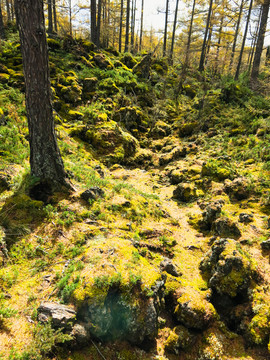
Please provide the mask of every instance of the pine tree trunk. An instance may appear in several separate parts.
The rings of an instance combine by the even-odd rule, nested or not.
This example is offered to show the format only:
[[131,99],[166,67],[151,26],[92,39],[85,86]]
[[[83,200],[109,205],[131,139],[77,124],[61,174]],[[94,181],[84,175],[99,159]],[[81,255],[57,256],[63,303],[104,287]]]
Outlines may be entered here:
[[10,5],[9,0],[6,0],[6,4],[7,18],[8,23],[10,23],[11,19]]
[[97,42],[97,37],[96,16],[96,0],[90,0],[90,4],[91,18],[91,39],[94,44],[98,43]]
[[270,0],[264,0],[264,2],[262,6],[262,12],[260,25],[256,47],[253,64],[251,75],[251,81],[254,82],[257,80],[259,74],[259,70],[263,48],[264,41],[266,30],[268,17],[270,2]]
[[176,4],[174,20],[173,28],[172,39],[170,53],[170,59],[172,62],[173,58],[174,44],[175,40],[175,36],[177,23],[178,9],[179,4],[179,0],[176,0]]
[[230,70],[231,71],[233,63],[235,52],[237,41],[239,30],[242,14],[244,4],[244,0],[241,0],[240,9],[239,8],[239,13],[236,26],[236,30],[235,31],[233,44],[232,49],[231,55],[229,68]]
[[238,62],[237,68],[235,76],[235,80],[237,80],[239,76],[240,72],[240,71],[242,60],[245,44],[246,39],[249,25],[250,17],[253,4],[253,0],[250,0],[250,2],[248,14],[246,22],[246,25],[244,34],[242,42],[242,44],[239,57]]
[[121,0],[120,16],[119,33],[119,50],[120,54],[122,50],[122,37],[123,21],[123,12],[124,4],[124,0]]
[[4,40],[6,38],[5,34],[5,30],[3,20],[2,9],[1,4],[1,0],[0,2],[0,38]]
[[102,0],[98,0],[98,8],[97,21],[96,40],[96,44],[99,48],[100,46],[100,42],[101,26],[101,20],[102,4]]
[[262,7],[261,6],[258,20],[256,26],[255,34],[252,40],[251,47],[251,51],[249,53],[248,62],[249,68],[249,72],[250,72],[253,60],[253,58],[257,41],[258,37],[259,27],[261,20],[262,11]]
[[125,52],[128,52],[129,48],[129,34],[130,18],[130,0],[127,0],[126,18],[126,26],[125,43]]
[[25,1],[15,0],[15,6],[18,26],[19,30],[25,80],[26,105],[29,131],[30,155],[30,164],[32,176],[39,178],[45,184],[54,186],[58,184],[69,185],[58,146],[54,126],[52,104],[50,98],[51,94],[49,72],[47,44],[42,0],[29,0]]
[[56,0],[52,0],[53,14],[53,16],[54,30],[56,34],[58,32],[57,19],[56,4]]
[[69,0],[69,10],[68,8],[69,12],[69,33],[71,37],[73,36],[72,25],[72,0]]
[[52,34],[53,32],[53,25],[52,10],[52,0],[48,0],[48,34]]
[[210,0],[209,6],[207,19],[206,28],[204,36],[203,44],[201,52],[200,62],[199,67],[199,71],[203,71],[204,69],[205,58],[206,52],[206,47],[208,35],[209,30],[210,22],[212,11],[213,0]]
[[140,27],[140,34],[139,47],[139,51],[143,50],[142,49],[142,45],[143,31],[143,23],[144,7],[144,0],[142,0],[141,7],[141,12]]
[[135,23],[136,7],[136,0],[132,0],[132,11],[131,28],[131,38],[130,40],[131,52],[134,52],[134,47],[135,31]]
[[192,10],[190,23],[189,27],[188,38],[186,50],[186,55],[184,65],[184,69],[188,68],[189,66],[189,57],[191,41],[191,38],[193,26],[194,14],[195,12],[196,0],[194,0]]
[[167,37],[168,21],[169,5],[169,0],[166,0],[166,4],[165,19],[164,35],[163,46],[163,57],[167,56],[166,55],[167,45]]

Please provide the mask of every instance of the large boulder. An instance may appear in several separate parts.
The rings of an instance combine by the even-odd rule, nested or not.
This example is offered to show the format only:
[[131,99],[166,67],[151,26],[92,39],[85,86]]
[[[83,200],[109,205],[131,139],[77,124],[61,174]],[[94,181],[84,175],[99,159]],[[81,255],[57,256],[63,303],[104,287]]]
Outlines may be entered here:
[[157,333],[157,320],[158,316],[153,299],[151,298],[139,298],[133,303],[127,299],[118,291],[111,291],[107,296],[104,304],[90,303],[84,303],[80,308],[78,314],[78,318],[83,320],[89,328],[91,335],[105,341],[122,340],[126,340],[135,345],[139,345],[146,340],[154,340]]
[[209,287],[216,291],[222,295],[227,295],[232,298],[234,298],[238,295],[246,293],[250,285],[252,279],[256,279],[258,275],[255,264],[245,252],[240,247],[239,243],[232,239],[221,239],[215,241],[210,250],[205,255],[200,264],[200,269],[207,280]]
[[207,299],[209,293],[200,291],[191,286],[187,286],[177,290],[174,295],[174,299],[176,299],[176,306],[174,312],[176,319],[187,328],[192,329],[205,329],[215,317],[215,310],[213,306]]
[[190,183],[180,183],[176,188],[173,193],[173,197],[178,200],[184,202],[188,202],[197,199],[199,196],[199,194],[194,184]]
[[250,183],[247,178],[242,177],[238,177],[232,181],[228,180],[225,181],[224,189],[227,194],[232,198],[238,200],[243,200],[248,198],[250,194]]

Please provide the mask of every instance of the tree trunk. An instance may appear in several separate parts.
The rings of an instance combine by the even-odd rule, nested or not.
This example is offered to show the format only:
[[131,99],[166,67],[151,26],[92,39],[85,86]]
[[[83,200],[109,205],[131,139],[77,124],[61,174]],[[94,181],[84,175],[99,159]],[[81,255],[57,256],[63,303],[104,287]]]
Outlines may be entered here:
[[56,34],[58,31],[57,20],[56,5],[56,0],[52,0],[53,16],[54,30]]
[[244,34],[242,42],[242,44],[239,57],[237,68],[235,76],[235,80],[237,80],[239,76],[240,72],[241,65],[243,53],[244,51],[245,43],[247,35],[249,23],[251,12],[253,4],[253,0],[250,0],[250,2],[248,14],[246,22],[246,25]]
[[8,23],[10,23],[11,19],[10,5],[9,0],[6,0],[6,4],[7,18]]
[[122,37],[123,21],[123,12],[124,4],[124,0],[121,0],[120,16],[119,33],[119,50],[120,54],[122,50]]
[[244,0],[241,0],[241,2],[236,27],[234,38],[232,49],[231,55],[229,68],[230,70],[231,71],[233,63],[235,52],[237,41],[239,30],[242,14],[244,4]]
[[190,23],[189,27],[188,38],[186,50],[186,55],[184,65],[185,70],[189,65],[189,55],[190,51],[191,39],[193,24],[194,14],[195,12],[196,0],[194,0],[192,10]]
[[126,18],[126,26],[125,43],[125,52],[128,52],[129,48],[129,34],[130,12],[130,0],[127,0]]
[[45,25],[42,0],[29,0],[25,1],[15,0],[15,6],[18,26],[19,30],[25,80],[26,105],[29,131],[30,155],[30,159],[31,175],[40,179],[43,184],[53,188],[60,185],[70,186],[64,168],[63,163],[57,143],[54,126],[52,105],[50,97],[51,95],[48,58]]
[[208,12],[206,27],[204,37],[203,44],[201,52],[200,62],[199,66],[199,70],[201,73],[204,69],[204,65],[206,52],[206,46],[209,29],[210,22],[212,11],[213,0],[210,0]]
[[72,0],[69,0],[69,31],[71,38],[73,34],[72,33]]
[[100,46],[100,42],[101,26],[101,18],[102,4],[102,0],[98,0],[98,6],[97,21],[97,25],[96,36],[97,36],[96,40],[96,44],[99,48]]
[[135,24],[136,8],[136,0],[132,0],[132,10],[131,27],[131,38],[130,42],[131,48],[131,52],[134,52],[134,47],[135,31]]
[[6,38],[5,34],[5,30],[3,20],[2,9],[1,4],[1,0],[0,2],[0,38],[4,40]]
[[144,7],[144,0],[142,0],[141,5],[141,12],[140,27],[140,34],[139,47],[139,51],[143,50],[142,49],[142,45],[143,31],[143,23]]
[[170,59],[172,62],[173,58],[174,44],[175,40],[175,36],[177,23],[178,9],[179,4],[179,0],[176,0],[176,4],[174,20],[173,28],[172,39],[170,53]]
[[48,0],[48,33],[49,35],[53,33],[53,24],[52,9],[52,0]]
[[96,18],[96,0],[90,0],[90,4],[91,18],[91,39],[94,44],[98,43],[97,42],[97,35]]
[[165,19],[164,35],[163,46],[163,57],[167,56],[166,55],[167,43],[167,35],[168,21],[169,5],[169,0],[166,0],[166,4]]
[[[219,71],[218,70],[219,55],[221,44],[222,33],[224,20],[224,15],[222,15],[220,25],[218,35],[219,33],[218,38],[217,49],[216,53],[215,62],[215,72]],[[224,0],[223,2],[223,8],[224,6]]]
[[252,37],[251,50],[249,53],[248,62],[249,68],[249,72],[250,72],[253,60],[253,58],[257,41],[258,37],[259,27],[261,20],[262,11],[262,7],[261,6],[257,23],[256,24],[255,34],[253,38]]
[[260,25],[257,42],[256,47],[253,64],[251,75],[251,81],[255,82],[257,79],[259,74],[259,70],[263,48],[264,41],[266,30],[268,17],[270,2],[270,0],[264,0],[264,2],[262,6],[262,12]]

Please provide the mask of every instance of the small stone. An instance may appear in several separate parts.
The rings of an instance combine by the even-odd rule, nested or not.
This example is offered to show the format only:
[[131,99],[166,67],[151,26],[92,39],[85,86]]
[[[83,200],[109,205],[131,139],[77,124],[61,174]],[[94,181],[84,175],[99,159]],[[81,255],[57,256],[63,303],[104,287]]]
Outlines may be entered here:
[[270,239],[267,240],[262,242],[261,244],[261,248],[264,250],[270,250]]
[[173,276],[178,277],[181,275],[178,270],[176,266],[174,265],[170,259],[166,258],[160,263],[160,267],[162,271],[166,271],[169,274]]
[[104,192],[101,188],[97,187],[93,187],[83,192],[80,196],[83,200],[87,201],[91,200],[95,200],[100,197],[103,197],[105,193]]
[[90,335],[85,326],[81,324],[76,323],[73,327],[71,332],[70,335],[74,337],[75,340],[77,345],[87,345],[90,339]]
[[226,217],[220,217],[222,218],[218,218],[214,223],[214,226],[215,230],[219,236],[224,237],[239,238],[241,235],[241,233],[236,223],[234,222],[230,219]]
[[76,317],[76,313],[74,309],[70,307],[56,303],[52,302],[44,302],[39,306],[38,311],[38,320],[41,322],[45,323],[51,320],[52,324],[53,327],[58,328],[71,329],[72,325],[75,321]]
[[239,218],[239,222],[244,223],[249,223],[253,221],[254,217],[252,214],[242,213],[240,213]]

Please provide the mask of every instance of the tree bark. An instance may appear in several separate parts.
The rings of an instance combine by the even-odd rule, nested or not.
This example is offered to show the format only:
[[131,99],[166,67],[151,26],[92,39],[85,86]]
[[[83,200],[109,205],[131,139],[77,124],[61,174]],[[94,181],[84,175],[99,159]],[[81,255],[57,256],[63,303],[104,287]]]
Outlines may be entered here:
[[206,46],[209,29],[210,22],[212,11],[213,0],[210,0],[209,5],[207,20],[205,32],[204,37],[203,44],[201,52],[200,62],[199,66],[199,70],[201,73],[204,69],[204,65],[206,52]]
[[120,16],[119,33],[119,50],[120,54],[122,50],[122,37],[123,21],[123,12],[124,4],[124,0],[121,0]]
[[4,40],[6,38],[5,33],[5,29],[3,21],[2,9],[1,4],[1,0],[0,2],[0,38]]
[[253,60],[253,58],[257,41],[258,37],[259,27],[261,20],[262,11],[262,7],[261,6],[259,16],[256,25],[255,34],[253,38],[252,37],[251,50],[249,53],[248,62],[249,68],[249,72],[250,72]]
[[136,0],[132,0],[132,11],[131,15],[132,13],[131,22],[131,38],[130,40],[131,52],[134,52],[134,47],[135,31],[135,24],[136,8]]
[[25,81],[26,105],[29,133],[31,175],[38,178],[43,182],[54,187],[60,184],[70,187],[57,143],[54,125],[52,104],[50,98],[51,94],[49,72],[48,56],[43,8],[43,0],[29,0],[25,1],[15,0],[15,8],[20,37]]
[[142,0],[141,5],[141,12],[140,27],[140,34],[139,47],[139,51],[143,50],[142,49],[142,45],[143,31],[143,23],[144,7],[144,0]]
[[188,68],[189,64],[189,55],[190,51],[191,39],[193,24],[195,9],[196,4],[196,0],[194,0],[192,10],[190,23],[189,27],[188,38],[186,50],[186,53],[184,65],[184,69]]
[[175,37],[177,22],[178,12],[179,0],[176,0],[176,4],[174,20],[173,28],[172,39],[170,53],[170,59],[172,62],[173,58],[173,54],[174,48]]
[[98,0],[98,6],[97,21],[96,38],[96,44],[99,48],[100,46],[100,42],[101,26],[101,18],[102,4],[102,0]]
[[241,2],[238,16],[237,21],[235,33],[234,38],[232,49],[230,61],[229,67],[230,71],[231,71],[233,63],[235,52],[237,41],[239,30],[242,14],[244,4],[244,0],[241,0]]
[[6,0],[6,4],[7,18],[8,23],[10,23],[11,19],[10,5],[9,0]]
[[250,2],[248,14],[246,22],[246,25],[244,34],[242,42],[242,44],[239,57],[238,62],[237,68],[235,76],[235,80],[237,80],[239,76],[240,72],[241,65],[242,61],[243,52],[244,52],[245,43],[247,35],[249,23],[251,12],[253,4],[253,0],[250,0]]
[[129,34],[130,18],[130,0],[127,0],[126,18],[126,26],[125,43],[125,52],[128,52],[129,48]]
[[253,82],[257,80],[259,74],[259,70],[263,48],[264,41],[266,30],[268,17],[270,2],[270,0],[265,0],[262,6],[262,10],[260,26],[258,36],[256,47],[253,64],[251,75],[251,81],[254,81]]
[[54,30],[56,34],[58,31],[57,20],[56,5],[56,0],[52,0],[53,16],[53,18]]
[[53,24],[52,9],[52,0],[48,0],[48,34],[52,34],[53,32]]
[[96,17],[96,0],[90,0],[90,4],[91,18],[91,39],[94,44],[96,44],[97,40],[97,36]]
[[168,21],[169,5],[169,0],[166,0],[166,4],[165,19],[164,35],[163,46],[163,57],[167,56],[166,55],[167,45],[167,37]]

